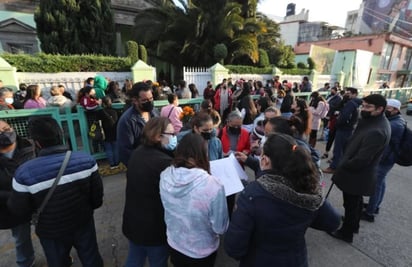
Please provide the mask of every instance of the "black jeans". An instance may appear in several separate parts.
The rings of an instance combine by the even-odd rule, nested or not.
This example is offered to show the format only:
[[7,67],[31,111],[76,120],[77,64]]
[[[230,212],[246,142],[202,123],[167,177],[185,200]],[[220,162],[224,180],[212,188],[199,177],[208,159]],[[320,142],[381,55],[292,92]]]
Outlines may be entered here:
[[343,224],[341,230],[342,234],[346,236],[353,236],[353,233],[358,232],[360,219],[363,207],[363,200],[362,196],[358,195],[353,195],[343,192],[343,203],[345,210],[345,216],[343,222]]
[[103,267],[103,261],[98,250],[94,221],[93,219],[75,231],[59,238],[51,239],[40,238],[40,242],[43,248],[47,261],[49,267],[62,267],[71,266],[70,252],[73,246],[75,248],[82,264],[85,267]]
[[217,253],[216,251],[210,255],[204,258],[197,259],[189,257],[181,253],[174,249],[169,246],[171,261],[174,267],[213,267],[215,263]]
[[336,129],[332,130],[329,129],[329,133],[327,142],[325,150],[327,152],[329,152],[331,148],[335,138],[336,133]]

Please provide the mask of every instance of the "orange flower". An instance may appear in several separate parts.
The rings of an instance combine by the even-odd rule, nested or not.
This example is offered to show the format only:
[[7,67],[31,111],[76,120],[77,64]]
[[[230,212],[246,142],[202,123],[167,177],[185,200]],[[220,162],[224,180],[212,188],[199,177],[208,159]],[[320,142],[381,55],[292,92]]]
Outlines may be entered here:
[[192,107],[188,106],[184,106],[183,108],[183,112],[180,114],[179,118],[183,123],[187,123],[190,122],[191,118],[195,115],[195,113]]

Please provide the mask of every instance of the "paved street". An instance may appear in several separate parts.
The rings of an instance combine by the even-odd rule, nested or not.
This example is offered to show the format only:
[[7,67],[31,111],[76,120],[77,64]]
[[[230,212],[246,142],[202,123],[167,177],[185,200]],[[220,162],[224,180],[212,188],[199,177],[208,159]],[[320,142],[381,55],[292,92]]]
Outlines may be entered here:
[[[412,266],[412,196],[411,192],[412,186],[411,168],[395,166],[390,173],[387,182],[387,188],[385,198],[380,210],[380,214],[376,218],[374,223],[362,221],[360,233],[354,237],[354,241],[351,245],[332,238],[325,233],[309,229],[306,236],[310,266],[347,266],[351,267],[362,266]],[[123,173],[115,175],[104,177],[105,194],[104,205],[96,211],[95,216],[99,246],[105,262],[105,266],[123,266],[127,252],[128,245],[126,238],[122,235],[121,226],[125,187],[125,175]],[[0,267],[8,266],[15,266],[14,245],[9,230],[1,230],[0,235]],[[237,262],[231,259],[220,248],[216,266],[221,267],[228,267],[237,266]],[[330,200],[342,213],[342,194],[336,187],[331,191]],[[35,244],[37,261],[35,266],[46,266],[42,250],[36,237],[33,233],[33,239]],[[74,266],[81,266],[73,249],[75,260]],[[323,152],[324,142],[319,142],[317,146]],[[330,175],[326,175],[327,190],[330,183]],[[412,125],[412,116],[408,116],[409,125]],[[322,166],[327,166],[324,161]]]

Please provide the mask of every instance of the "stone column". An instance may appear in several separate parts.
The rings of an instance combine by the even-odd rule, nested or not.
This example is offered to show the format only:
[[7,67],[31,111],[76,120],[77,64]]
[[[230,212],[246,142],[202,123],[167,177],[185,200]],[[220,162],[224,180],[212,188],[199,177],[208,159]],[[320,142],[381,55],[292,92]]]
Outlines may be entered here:
[[211,75],[212,79],[211,81],[214,86],[215,86],[220,83],[221,83],[224,78],[229,78],[229,70],[225,68],[225,67],[218,63],[217,63],[211,67],[210,68]]
[[7,61],[0,57],[0,78],[3,82],[3,86],[14,90],[15,92],[18,88],[18,82],[16,72],[16,68],[11,66]]
[[156,80],[156,69],[153,67],[148,65],[144,62],[140,60],[138,60],[135,65],[131,68],[133,79],[133,83],[139,82],[145,80],[157,81]]

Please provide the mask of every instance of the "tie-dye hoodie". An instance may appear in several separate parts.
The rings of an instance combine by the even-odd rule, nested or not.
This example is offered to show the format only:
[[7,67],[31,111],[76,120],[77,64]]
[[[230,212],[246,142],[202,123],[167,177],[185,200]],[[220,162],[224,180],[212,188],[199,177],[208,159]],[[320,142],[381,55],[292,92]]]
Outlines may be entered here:
[[165,220],[167,228],[167,241],[170,246],[183,254],[192,258],[203,258],[208,256],[217,250],[219,245],[219,234],[223,234],[227,230],[228,224],[228,214],[225,193],[223,186],[216,178],[208,174],[205,170],[197,168],[187,169],[189,168],[170,166],[161,173],[160,186],[160,193],[165,212]]

